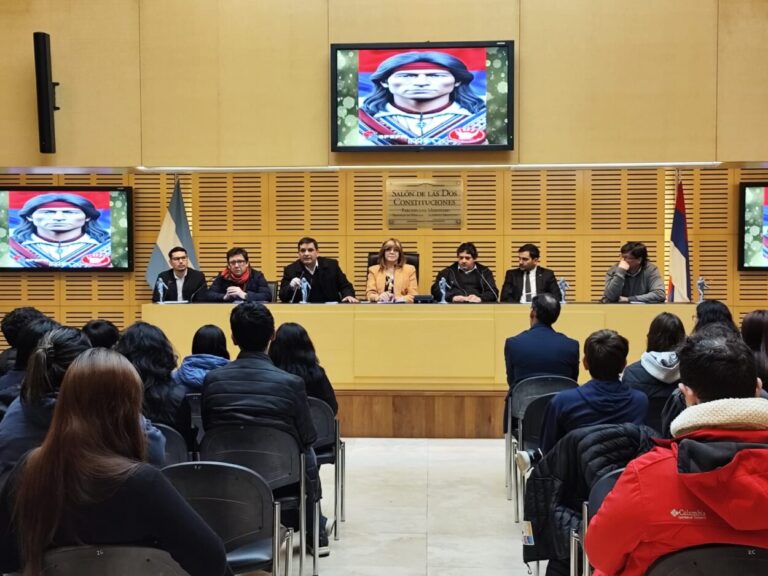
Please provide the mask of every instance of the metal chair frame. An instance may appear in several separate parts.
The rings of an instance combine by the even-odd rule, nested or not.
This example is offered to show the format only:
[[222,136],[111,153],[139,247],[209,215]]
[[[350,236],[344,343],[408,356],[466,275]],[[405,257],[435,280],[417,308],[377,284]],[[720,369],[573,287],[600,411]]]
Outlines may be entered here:
[[[306,485],[306,469],[305,456],[295,439],[288,433],[275,428],[264,426],[223,426],[207,431],[204,436],[200,448],[200,456],[202,460],[229,462],[243,466],[263,475],[272,490],[297,483],[295,479],[298,475],[299,493],[299,539],[300,543],[299,574],[303,576],[306,551],[306,502],[307,498]],[[268,438],[270,434],[283,438],[286,446],[293,446],[299,458],[298,469],[281,469],[281,475],[273,480],[258,469],[258,463],[253,462],[252,458],[255,450],[247,452],[228,448],[220,452],[210,446],[215,442],[220,441],[219,437],[227,435],[234,437],[241,436],[252,444],[249,448],[258,448],[261,437]],[[319,528],[320,504],[318,499],[314,504],[314,520],[312,529],[313,545],[313,576],[318,576],[319,550]]]
[[[507,432],[505,436],[505,485],[507,489],[507,501],[512,500],[514,494],[514,516],[515,522],[520,522],[520,509],[523,498],[521,494],[524,489],[524,481],[515,464],[515,459],[518,449],[525,449],[522,427],[522,422],[529,404],[539,397],[569,389],[575,388],[579,385],[572,379],[557,375],[542,375],[523,379],[517,383],[507,400]],[[512,419],[514,415],[518,420],[518,437],[514,438],[512,431]],[[535,389],[536,393],[527,395],[528,389]]]
[[329,405],[317,398],[310,397],[309,402],[312,418],[318,433],[318,439],[314,445],[317,453],[317,448],[326,448],[331,445],[333,446],[332,452],[333,456],[332,463],[334,467],[334,524],[333,528],[334,540],[339,541],[339,522],[344,520],[345,482],[344,443],[341,439],[340,430],[340,422]]

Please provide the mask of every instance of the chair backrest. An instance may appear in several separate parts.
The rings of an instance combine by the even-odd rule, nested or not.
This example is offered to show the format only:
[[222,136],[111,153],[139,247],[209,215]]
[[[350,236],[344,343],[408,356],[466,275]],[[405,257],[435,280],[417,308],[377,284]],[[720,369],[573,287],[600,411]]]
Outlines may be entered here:
[[172,427],[159,423],[153,425],[162,433],[165,438],[165,454],[164,465],[170,465],[189,461],[189,456],[186,441],[180,433]]
[[323,401],[317,398],[309,397],[309,402],[311,418],[317,433],[317,439],[312,447],[324,447],[334,445],[336,441],[336,418],[331,407]]
[[541,428],[542,423],[547,406],[557,393],[551,393],[534,398],[528,405],[520,421],[522,428],[522,443],[519,449],[530,450],[534,450],[540,446]]
[[50,550],[44,556],[42,576],[102,576],[106,574],[113,576],[188,576],[187,572],[180,567],[166,551],[154,548],[126,546],[74,546]]
[[650,398],[646,422],[647,425],[663,435],[662,424],[662,415],[663,409],[670,396],[658,397]]
[[[406,263],[414,266],[416,273],[417,281],[419,276],[419,253],[413,252],[404,252]],[[378,252],[368,252],[368,267],[378,264]]]
[[187,393],[186,398],[190,411],[190,420],[193,427],[197,428],[198,431],[202,431],[201,402],[201,393],[197,392],[198,393]]
[[624,470],[624,468],[619,468],[604,475],[597,480],[590,490],[588,505],[589,517],[588,521],[597,513],[604,500],[613,488]]
[[288,433],[275,428],[262,426],[225,426],[206,431],[200,446],[200,459],[206,461],[226,462],[243,466],[258,473],[268,484],[272,490],[285,486],[299,483],[301,479],[300,449],[295,438]]
[[737,574],[741,576],[763,576],[768,574],[768,549],[737,545],[716,544],[684,549],[664,556],[654,562],[647,572],[645,576],[720,576],[730,574]]
[[263,478],[253,471],[241,466],[219,462],[190,462],[164,467],[163,472],[176,489],[221,539],[227,552],[263,539],[272,537],[273,523],[273,498],[272,491]]
[[269,288],[270,292],[272,296],[272,302],[278,302],[278,282],[276,281],[267,281],[267,284]]
[[528,406],[534,399],[540,396],[548,394],[555,393],[568,389],[576,388],[579,385],[573,380],[564,376],[550,375],[543,375],[527,378],[515,384],[510,397],[510,403],[512,412],[512,416],[519,419],[523,417]]

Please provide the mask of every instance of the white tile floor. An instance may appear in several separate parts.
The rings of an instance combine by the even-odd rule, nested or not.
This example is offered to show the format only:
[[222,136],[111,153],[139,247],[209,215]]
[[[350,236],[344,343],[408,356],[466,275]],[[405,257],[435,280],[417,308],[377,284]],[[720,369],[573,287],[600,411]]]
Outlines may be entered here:
[[[522,549],[519,524],[514,524],[512,503],[506,500],[503,471],[504,448],[502,440],[402,439],[347,439],[347,483],[346,522],[341,523],[340,541],[331,540],[331,556],[320,560],[319,571],[322,576],[451,576],[482,574],[486,576],[523,576],[529,573],[522,561]],[[321,469],[324,491],[323,510],[326,515],[332,515],[333,469],[325,466]],[[304,573],[312,573],[310,561]],[[298,574],[298,562],[294,561],[294,572]]]

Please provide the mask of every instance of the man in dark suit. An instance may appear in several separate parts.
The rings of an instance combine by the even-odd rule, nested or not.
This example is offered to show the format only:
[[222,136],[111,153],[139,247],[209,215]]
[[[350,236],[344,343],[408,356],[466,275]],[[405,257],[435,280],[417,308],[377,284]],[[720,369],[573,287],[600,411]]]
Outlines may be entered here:
[[205,276],[202,272],[188,267],[188,258],[186,249],[177,245],[169,251],[168,255],[171,268],[159,274],[158,279],[163,285],[163,297],[160,296],[159,284],[156,280],[152,298],[152,302],[161,302],[184,301],[191,302],[198,299],[202,300],[207,288],[207,284]]
[[[532,299],[530,315],[530,329],[506,340],[504,351],[509,395],[519,381],[529,377],[543,375],[558,375],[577,380],[579,371],[579,342],[554,330],[552,326],[558,318],[561,310],[559,300],[549,293],[540,293]],[[504,420],[506,433],[506,403]]]
[[292,303],[301,302],[302,298],[302,279],[306,280],[308,287],[307,301],[311,303],[339,302],[356,303],[355,292],[354,288],[340,268],[337,261],[329,258],[320,257],[318,243],[314,238],[304,237],[298,241],[298,259],[284,268],[283,276],[281,281],[279,296],[282,302]]
[[533,297],[538,294],[547,293],[552,295],[559,301],[563,299],[554,272],[539,266],[540,251],[538,247],[532,244],[525,244],[518,249],[518,268],[507,270],[501,294],[500,302],[520,303],[531,302]]

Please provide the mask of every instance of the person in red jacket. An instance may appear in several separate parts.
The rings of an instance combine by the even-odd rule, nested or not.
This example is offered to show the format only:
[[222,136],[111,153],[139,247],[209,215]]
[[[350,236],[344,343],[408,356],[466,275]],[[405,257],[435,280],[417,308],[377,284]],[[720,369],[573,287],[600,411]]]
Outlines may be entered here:
[[688,547],[718,543],[768,547],[768,400],[757,397],[763,385],[757,377],[753,353],[738,336],[726,334],[721,330],[704,330],[688,338],[679,353],[682,391],[688,407],[671,423],[672,440],[655,440],[657,446],[629,464],[589,525],[585,548],[597,576],[642,576],[657,558]]

